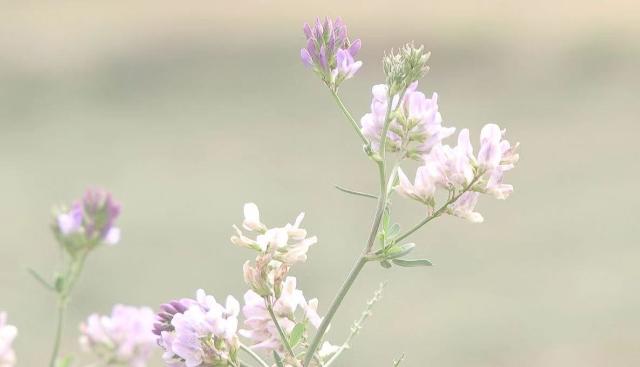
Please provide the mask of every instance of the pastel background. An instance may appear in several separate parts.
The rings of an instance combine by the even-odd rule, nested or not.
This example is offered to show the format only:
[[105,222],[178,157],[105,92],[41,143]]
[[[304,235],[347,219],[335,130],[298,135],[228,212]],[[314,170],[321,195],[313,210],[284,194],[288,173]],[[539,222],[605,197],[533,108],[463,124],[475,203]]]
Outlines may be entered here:
[[[228,243],[232,224],[241,222],[243,202],[258,202],[266,224],[283,224],[305,210],[307,229],[320,238],[307,263],[294,269],[306,296],[319,296],[323,313],[365,241],[375,202],[344,195],[331,187],[336,184],[374,192],[377,173],[361,152],[360,145],[320,82],[299,63],[302,24],[318,15],[343,16],[352,36],[363,38],[363,70],[341,88],[345,100],[358,117],[369,109],[370,86],[383,80],[380,62],[383,51],[414,39],[432,51],[431,71],[421,85],[425,92],[439,91],[441,111],[448,126],[470,127],[476,137],[482,124],[494,121],[507,128],[510,139],[522,142],[520,166],[506,177],[517,189],[507,202],[483,198],[478,207],[486,222],[479,226],[451,218],[438,219],[415,237],[420,254],[434,261],[434,268],[396,269],[369,266],[334,321],[329,339],[339,343],[379,282],[389,282],[382,302],[339,366],[387,366],[403,352],[406,367],[501,366],[638,366],[640,361],[638,190],[640,63],[640,4],[636,1],[314,1],[15,1],[0,0],[0,306],[20,330],[16,345],[20,366],[45,366],[54,327],[54,299],[26,274],[27,265],[47,274],[55,270],[59,252],[48,228],[51,205],[77,198],[86,187],[97,185],[110,189],[123,204],[121,245],[94,253],[74,294],[62,351],[77,350],[77,324],[92,311],[108,312],[114,303],[155,306],[168,299],[191,296],[199,286],[220,297],[244,293],[241,265],[251,254]],[[419,219],[420,211],[413,203],[397,200],[396,212],[406,228]]]

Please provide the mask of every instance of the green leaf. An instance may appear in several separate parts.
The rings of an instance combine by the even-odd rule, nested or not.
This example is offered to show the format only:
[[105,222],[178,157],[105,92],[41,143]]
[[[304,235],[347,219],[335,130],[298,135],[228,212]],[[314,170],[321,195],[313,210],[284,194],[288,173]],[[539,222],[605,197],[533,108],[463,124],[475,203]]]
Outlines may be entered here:
[[27,270],[34,278],[36,280],[42,285],[46,288],[52,291],[56,291],[56,290],[55,286],[51,284],[42,276],[33,269],[31,268],[27,268]]
[[55,280],[54,286],[56,291],[61,292],[63,291],[65,281],[64,277],[60,275],[56,275]]
[[388,248],[385,252],[385,258],[388,259],[394,259],[402,257],[408,254],[415,248],[415,244],[413,243],[406,243],[408,244],[398,245],[394,245]]
[[396,265],[403,267],[412,267],[427,266],[431,266],[433,265],[429,260],[423,259],[406,260],[400,259],[392,259],[391,261]]
[[386,260],[382,260],[380,263],[380,264],[382,267],[387,269],[392,267],[391,263],[390,263]]
[[384,212],[383,217],[382,229],[386,231],[389,228],[390,224],[391,216],[389,208],[387,208]]
[[57,360],[56,365],[56,367],[69,367],[71,366],[73,361],[73,357],[71,356],[67,356]]
[[306,328],[306,324],[304,323],[300,323],[296,324],[291,333],[289,339],[290,346],[293,348],[294,347],[301,341],[304,334]]
[[386,235],[387,239],[393,238],[394,237],[398,235],[400,231],[400,227],[399,224],[395,223],[387,230]]
[[277,366],[280,367],[284,367],[284,366],[283,362],[281,358],[276,351],[273,351],[274,360],[275,360]]

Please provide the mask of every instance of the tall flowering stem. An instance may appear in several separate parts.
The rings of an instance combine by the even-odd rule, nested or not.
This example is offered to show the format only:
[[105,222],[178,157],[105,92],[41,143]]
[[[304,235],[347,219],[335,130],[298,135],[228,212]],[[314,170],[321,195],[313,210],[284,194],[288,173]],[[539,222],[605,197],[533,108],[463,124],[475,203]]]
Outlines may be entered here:
[[465,188],[458,193],[454,195],[441,207],[430,215],[425,218],[405,233],[401,235],[396,238],[396,242],[402,241],[421,228],[432,220],[446,213],[450,206],[458,200],[463,195],[469,191],[478,181],[482,176],[485,172],[479,172],[473,179]]
[[272,306],[269,300],[265,299],[265,305],[280,337],[281,341],[287,352],[293,361],[297,361],[296,355],[292,348],[290,344],[287,336],[281,326],[276,315],[275,314]]
[[[385,154],[386,146],[386,133],[392,120],[391,115],[399,106],[393,109],[393,96],[388,96],[387,107],[384,120],[383,134],[381,135],[380,150],[378,153],[368,150],[368,154],[376,163],[378,169],[380,189],[380,193],[378,198],[376,211],[366,245],[361,255],[354,265],[331,305],[316,334],[312,340],[306,353],[303,366],[309,366],[316,350],[317,350],[332,320],[350,289],[364,267],[370,259],[370,253],[374,245],[379,230],[383,215],[387,207],[387,199],[389,191],[388,186],[393,182],[393,178],[387,179],[386,172]],[[406,91],[406,87],[401,93],[401,98]],[[335,99],[342,105],[341,101],[339,97]],[[344,112],[348,110],[341,106]],[[349,119],[350,114],[345,113]]]
[[31,274],[48,289],[55,292],[57,296],[57,319],[53,347],[49,363],[50,367],[56,367],[63,331],[65,314],[69,303],[71,294],[83,270],[87,258],[90,252],[103,245],[113,245],[119,242],[120,236],[120,230],[115,226],[115,222],[120,212],[120,205],[113,200],[110,194],[102,190],[89,189],[82,198],[69,207],[56,208],[53,219],[52,230],[63,252],[67,256],[66,266],[62,273],[56,276],[51,283],[34,271],[30,270]]
[[[442,117],[438,109],[438,96],[435,92],[430,99],[417,90],[418,82],[429,69],[427,62],[431,54],[411,43],[384,55],[383,62],[385,84],[374,85],[371,112],[364,115],[358,125],[338,94],[338,83],[327,77],[334,65],[344,65],[337,75],[352,75],[362,64],[354,65],[351,58],[342,58],[335,63],[325,50],[335,50],[332,34],[331,22],[327,20],[323,25],[318,21],[313,29],[306,24],[304,29],[308,43],[301,53],[302,60],[321,76],[337,104],[364,144],[365,153],[377,166],[380,195],[376,196],[338,187],[343,192],[377,199],[376,211],[364,249],[343,283],[305,353],[303,367],[309,367],[335,314],[364,267],[370,261],[379,261],[384,268],[390,268],[394,264],[401,267],[430,266],[429,260],[404,258],[417,245],[399,243],[432,220],[444,214],[460,217],[476,223],[482,222],[482,215],[474,211],[480,193],[490,194],[499,199],[505,199],[513,190],[513,186],[502,183],[504,172],[511,170],[518,159],[516,148],[503,139],[505,131],[494,124],[486,124],[480,135],[480,149],[476,157],[469,139],[469,131],[463,128],[458,137],[458,146],[443,145],[442,140],[455,133],[455,128],[442,126]],[[391,222],[390,197],[393,191],[418,202],[426,207],[427,217],[404,234],[400,234],[400,225]],[[417,170],[414,184],[410,181],[400,167],[405,158],[420,161],[424,164]],[[436,210],[436,189],[448,191],[447,201]],[[397,157],[391,167],[387,162],[387,152],[397,153]],[[346,35],[346,26],[339,20],[338,36]],[[329,360],[332,364],[338,357],[344,346]],[[378,239],[381,245],[379,250],[372,249]],[[349,46],[348,40],[343,47]]]

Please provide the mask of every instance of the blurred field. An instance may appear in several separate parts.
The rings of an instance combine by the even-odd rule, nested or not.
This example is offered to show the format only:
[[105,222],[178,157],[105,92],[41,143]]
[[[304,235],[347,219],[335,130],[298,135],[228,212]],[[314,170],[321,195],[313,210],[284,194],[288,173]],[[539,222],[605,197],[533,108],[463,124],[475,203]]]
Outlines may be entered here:
[[[0,213],[0,307],[21,330],[16,346],[21,366],[45,366],[54,326],[54,300],[25,273],[26,266],[53,273],[59,252],[48,230],[50,206],[71,200],[92,184],[109,188],[123,204],[123,243],[93,255],[78,287],[67,324],[64,352],[77,350],[77,324],[92,311],[108,312],[114,303],[155,306],[171,298],[191,296],[199,286],[216,295],[242,295],[241,265],[250,254],[229,244],[232,224],[241,222],[243,202],[257,201],[268,224],[283,224],[305,210],[305,227],[321,238],[308,263],[294,270],[307,296],[319,296],[323,313],[365,240],[374,203],[340,194],[333,183],[374,192],[376,176],[348,126],[319,82],[298,61],[302,23],[322,14],[342,15],[350,26],[350,34],[363,39],[363,71],[343,87],[344,98],[358,117],[369,108],[370,86],[383,80],[379,60],[384,50],[414,39],[432,51],[432,70],[421,85],[425,92],[439,91],[441,112],[449,126],[470,127],[475,137],[485,122],[496,122],[508,128],[510,139],[522,142],[521,165],[506,178],[517,187],[514,196],[503,203],[485,198],[479,206],[486,223],[477,226],[445,217],[414,237],[421,253],[437,265],[427,270],[367,268],[334,323],[329,339],[339,343],[379,282],[389,281],[383,301],[339,366],[390,366],[392,359],[406,352],[405,366],[523,366],[640,366],[640,320],[638,206],[638,154],[640,75],[640,6],[637,2],[468,1],[456,2],[331,2],[315,3],[257,1],[235,5],[225,2],[90,2],[4,1],[0,3]],[[415,206],[397,199],[396,212],[406,228],[421,214]]]

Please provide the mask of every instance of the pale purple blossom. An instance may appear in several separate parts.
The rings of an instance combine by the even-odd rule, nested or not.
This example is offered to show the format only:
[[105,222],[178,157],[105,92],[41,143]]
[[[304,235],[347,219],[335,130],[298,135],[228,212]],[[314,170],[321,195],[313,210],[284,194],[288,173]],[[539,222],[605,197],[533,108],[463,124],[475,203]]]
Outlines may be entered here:
[[156,338],[152,331],[154,320],[154,311],[147,307],[136,307],[121,305],[115,305],[110,316],[104,315],[92,314],[80,327],[81,332],[80,343],[85,349],[94,352],[102,361],[133,367],[145,367],[156,345]]
[[159,334],[158,343],[164,350],[163,359],[168,366],[177,367],[210,367],[229,364],[237,365],[237,352],[239,345],[237,333],[240,306],[237,300],[231,296],[228,296],[224,306],[218,303],[213,296],[207,294],[202,290],[197,290],[196,299],[186,299],[172,302],[161,306],[161,312],[157,316],[159,322],[154,326],[154,333]]
[[337,87],[341,82],[352,77],[359,69],[362,65],[362,61],[355,61],[355,58],[361,46],[360,40],[350,41],[347,35],[347,27],[339,17],[334,20],[327,17],[323,22],[318,18],[313,26],[305,23],[303,28],[307,43],[305,48],[301,49],[300,57],[305,66],[313,68],[315,72],[321,76],[325,82],[329,84],[333,87]]
[[18,331],[16,327],[12,325],[7,324],[7,314],[4,312],[0,312],[0,367],[14,367],[16,363],[16,356],[12,346],[14,340],[17,335]]
[[57,223],[61,233],[66,236],[71,234],[80,232],[82,230],[83,216],[83,212],[82,207],[80,203],[75,203],[72,207],[68,212],[59,214],[57,217]]
[[402,170],[398,168],[398,184],[395,190],[402,195],[425,204],[432,210],[435,206],[435,198],[437,194],[437,188],[441,188],[449,192],[450,197],[468,190],[455,202],[448,209],[448,213],[475,222],[482,222],[482,216],[474,210],[480,193],[487,193],[498,199],[506,199],[513,191],[513,186],[503,182],[505,172],[513,168],[518,159],[517,149],[518,145],[512,146],[507,140],[503,139],[505,131],[494,124],[486,124],[482,130],[480,140],[480,149],[476,157],[470,140],[468,128],[461,130],[458,136],[457,146],[453,147],[439,142],[426,154],[422,155],[423,165],[417,169],[414,182],[411,182]]
[[480,223],[484,220],[481,214],[474,211],[476,205],[479,197],[479,193],[469,191],[461,195],[449,208],[449,212],[450,214],[461,218],[466,219],[473,223]]
[[391,96],[392,104],[389,111],[389,87],[384,84],[375,85],[372,89],[373,98],[371,104],[371,111],[361,118],[362,132],[369,140],[374,150],[379,150],[380,141],[386,118],[387,113],[397,109],[398,114],[389,116],[391,120],[387,136],[387,148],[391,151],[400,151],[409,156],[415,157],[427,153],[444,139],[454,133],[455,128],[441,126],[443,121],[438,108],[437,100],[438,96],[435,92],[431,98],[427,98],[424,93],[417,91],[417,81],[408,87],[401,101],[399,95]]
[[435,176],[436,171],[429,166],[425,165],[418,168],[416,174],[414,182],[412,183],[401,168],[398,169],[398,174],[399,184],[396,189],[397,192],[404,196],[424,203],[432,206],[433,197],[436,191],[436,182],[439,180]]
[[114,201],[110,193],[103,190],[95,189],[88,189],[81,200],[76,202],[68,209],[61,209],[56,216],[53,227],[63,244],[71,249],[76,250],[80,247],[87,246],[93,246],[103,243],[109,245],[113,245],[119,242],[120,238],[120,229],[115,226],[115,221],[120,213],[120,205]]
[[[244,328],[239,331],[240,335],[251,340],[253,344],[251,348],[262,350],[284,352],[283,347],[276,327],[268,311],[265,298],[250,290],[245,293],[244,298],[245,303],[242,309],[245,318]],[[273,309],[279,324],[286,333],[290,333],[298,322],[306,320],[317,329],[323,319],[317,314],[318,300],[314,299],[306,301],[302,291],[296,288],[296,277],[287,277],[283,284],[282,291],[279,297],[273,303]],[[301,315],[296,318],[296,311],[301,310]]]

